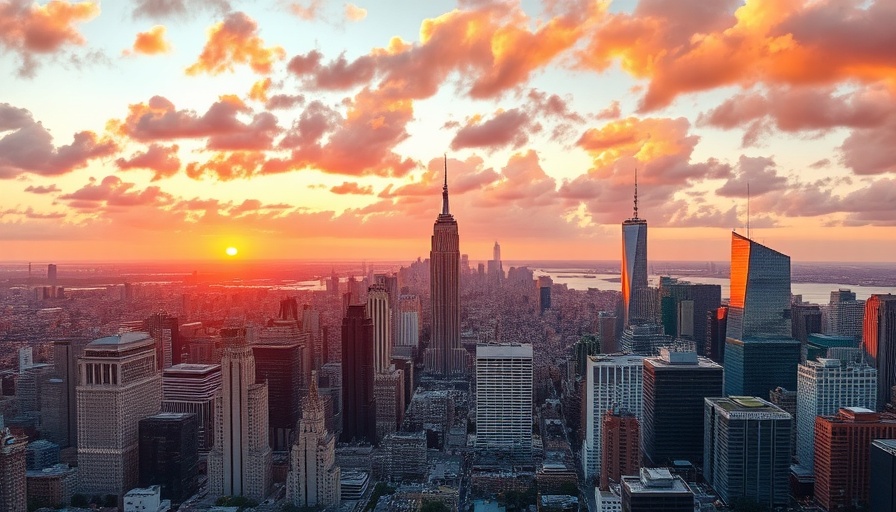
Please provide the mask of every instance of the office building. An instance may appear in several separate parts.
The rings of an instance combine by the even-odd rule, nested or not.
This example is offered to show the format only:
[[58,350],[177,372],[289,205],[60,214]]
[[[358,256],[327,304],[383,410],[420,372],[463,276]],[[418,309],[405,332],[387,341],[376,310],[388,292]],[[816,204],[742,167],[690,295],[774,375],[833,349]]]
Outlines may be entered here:
[[637,474],[640,467],[640,427],[637,419],[629,410],[610,410],[604,412],[602,428],[601,457],[600,490],[608,491],[611,482],[615,484],[621,483],[622,476]]
[[415,295],[401,295],[399,299],[399,320],[398,337],[395,344],[397,346],[418,348],[419,344],[419,340],[422,329],[422,305],[419,296]]
[[150,334],[156,342],[157,358],[158,368],[160,371],[171,366],[182,362],[183,353],[185,348],[179,335],[178,318],[169,316],[166,312],[159,312],[148,317],[143,323],[142,329]]
[[678,475],[673,476],[668,469],[656,468],[642,468],[638,476],[622,476],[622,512],[694,512],[694,495],[684,480]]
[[892,388],[896,383],[896,295],[873,295],[867,300],[864,319],[863,344],[866,356],[870,364],[876,368],[878,373],[877,403],[877,410],[883,409],[888,399]]
[[127,492],[123,499],[123,512],[168,512],[171,507],[171,501],[161,499],[161,491],[160,486],[155,485],[147,488],[135,488]]
[[845,363],[838,359],[823,358],[801,364],[798,369],[796,429],[797,433],[797,457],[801,465],[809,471],[813,471],[815,452],[815,416],[833,415],[841,408],[847,407],[874,408],[877,378],[875,369],[863,363]]
[[729,337],[726,341],[724,356],[725,384],[725,394],[732,396],[768,396],[769,391],[778,387],[789,389],[796,389],[796,374],[800,359],[800,343],[792,338],[772,339],[759,339],[741,340]]
[[425,354],[425,366],[428,373],[445,377],[464,373],[466,369],[466,353],[460,346],[459,262],[460,258],[458,224],[449,210],[447,179],[447,159],[445,165],[445,180],[442,193],[442,209],[434,225],[430,263],[430,286],[432,306],[432,330],[430,347]]
[[599,341],[599,353],[608,354],[620,352],[616,331],[617,318],[615,313],[600,311],[598,314],[597,323],[595,331],[597,332]]
[[501,256],[501,249],[499,243],[496,241],[493,248],[493,259],[487,261],[487,273],[489,286],[493,288],[499,287],[503,283],[505,276]]
[[383,478],[394,480],[411,481],[421,481],[425,479],[428,473],[427,458],[427,443],[425,430],[419,430],[412,432],[395,432],[388,435],[382,440],[381,447],[382,461],[380,470]]
[[535,280],[537,295],[536,295],[539,314],[540,313],[544,313],[545,310],[550,309],[551,305],[551,290],[553,283],[550,276],[540,276]]
[[145,487],[159,485],[162,499],[168,499],[175,503],[181,503],[190,497],[197,490],[199,469],[198,434],[198,422],[195,414],[187,413],[167,413],[163,412],[140,420],[139,427],[139,486]]
[[299,508],[307,507],[325,509],[338,507],[340,500],[340,469],[335,462],[335,435],[325,428],[324,409],[317,385],[317,373],[313,372],[309,393],[303,402],[302,417],[299,423],[295,442],[290,453],[290,469],[287,477],[286,492],[288,502]]
[[664,334],[664,330],[662,324],[637,324],[625,327],[620,340],[621,349],[623,352],[646,356],[655,356],[659,354],[661,348],[673,345],[673,338]]
[[18,512],[27,510],[26,489],[26,452],[27,438],[23,436],[14,436],[7,427],[0,431],[0,476],[0,511]]
[[241,496],[260,502],[266,497],[272,482],[272,451],[269,444],[268,411],[268,387],[266,383],[256,383],[255,361],[252,349],[245,341],[245,329],[237,327],[222,328],[222,341],[224,351],[221,363],[222,387],[215,397],[215,444],[208,456],[208,492],[214,496]]
[[601,471],[602,450],[601,448],[603,416],[606,411],[614,408],[631,412],[640,423],[642,415],[643,356],[614,354],[589,357],[587,362],[584,404],[584,419],[585,436],[582,448],[582,461],[586,478],[593,478],[599,475]]
[[257,382],[267,382],[268,392],[268,417],[269,439],[273,451],[288,452],[292,444],[292,432],[300,417],[300,407],[302,395],[307,388],[304,370],[311,370],[305,366],[310,362],[306,356],[308,344],[300,342],[296,339],[292,340],[283,339],[278,342],[268,341],[251,344],[251,348],[255,362],[255,378]]
[[55,508],[60,504],[69,504],[72,497],[77,491],[77,469],[65,464],[57,464],[40,470],[30,470],[26,472],[27,499],[29,504],[39,507]]
[[478,453],[489,453],[519,461],[530,461],[532,456],[533,373],[533,353],[531,345],[478,345],[476,349],[476,441],[475,448]]
[[704,477],[725,503],[729,504],[740,498],[746,498],[767,507],[786,505],[789,501],[788,479],[790,462],[791,415],[761,398],[731,396],[727,398],[705,398],[705,438],[703,471]]
[[721,285],[699,284],[675,280],[670,280],[662,283],[660,291],[661,297],[662,321],[665,333],[678,339],[694,341],[699,356],[705,355],[705,343],[708,327],[707,312],[715,310],[721,306]]
[[791,430],[791,457],[795,456],[797,448],[797,432],[799,419],[797,413],[797,392],[780,387],[778,387],[769,392],[769,402],[785,411],[791,415],[793,419],[793,427]]
[[162,377],[162,411],[172,413],[190,413],[196,416],[198,431],[198,449],[200,453],[208,453],[212,448],[214,441],[215,397],[221,388],[222,381],[221,368],[220,364],[210,365],[180,363],[164,370]]
[[797,304],[795,303],[791,305],[791,336],[799,341],[804,345],[807,343],[809,334],[823,332],[822,325],[822,313],[819,305],[815,304]]
[[870,475],[869,512],[890,512],[896,509],[896,439],[878,439],[871,442],[870,459]]
[[720,364],[724,364],[724,349],[726,344],[727,334],[727,324],[728,306],[722,306],[707,313],[707,318],[708,326],[704,352],[707,357]]
[[373,323],[374,343],[374,372],[378,373],[387,370],[391,363],[391,355],[393,343],[392,338],[392,311],[389,295],[384,285],[374,285],[369,287],[367,298],[367,311]]
[[841,408],[834,416],[818,416],[815,420],[815,499],[826,510],[830,511],[846,509],[850,507],[864,507],[868,505],[871,480],[870,472],[872,462],[870,458],[872,441],[879,439],[896,439],[896,417],[889,415],[882,415],[868,409],[857,407]]
[[645,460],[654,466],[666,466],[677,460],[685,460],[698,464],[702,462],[704,438],[703,426],[704,398],[720,396],[723,392],[723,368],[707,358],[700,357],[694,352],[674,352],[663,348],[659,357],[645,359],[643,363],[643,388],[642,435]]
[[829,304],[827,308],[827,325],[824,333],[850,337],[860,343],[862,339],[863,322],[865,306],[865,301],[856,299],[856,294],[848,289],[841,289],[831,292]]
[[807,343],[804,344],[804,354],[809,361],[819,358],[835,358],[830,353],[831,349],[840,348],[853,348],[857,349],[859,345],[856,342],[854,336],[847,336],[813,333],[807,336]]
[[79,360],[79,384],[77,388],[78,439],[77,448],[80,489],[83,494],[111,494],[121,497],[138,483],[139,419],[158,413],[161,407],[161,377],[157,369],[155,340],[146,332],[126,332],[121,334],[98,339],[88,344]]
[[[69,447],[77,445],[77,409],[76,388],[78,384],[78,368],[77,359],[87,342],[78,338],[53,340],[54,378],[59,382],[50,381],[51,390],[48,395],[58,388],[61,392],[56,397],[58,410],[52,414],[55,417],[59,430],[48,437],[62,447]],[[49,395],[48,399],[55,398]],[[49,411],[49,407],[44,409]]]
[[342,324],[342,418],[343,424],[341,440],[345,442],[360,441],[375,443],[374,356],[374,327],[364,305],[350,305]]
[[[48,264],[47,279],[51,284],[56,282],[57,278],[57,264]],[[29,270],[30,272],[30,265]]]
[[635,180],[633,217],[622,222],[622,253],[621,286],[623,305],[623,327],[646,322],[649,315],[645,312],[639,299],[640,293],[648,288],[647,277],[647,221],[638,217],[637,186],[637,174]]
[[383,371],[376,373],[374,379],[374,390],[376,425],[376,437],[378,441],[399,428],[403,419],[405,407],[404,374],[403,370],[396,369],[393,365]]
[[42,439],[28,443],[26,450],[26,468],[29,470],[39,470],[56,465],[60,462],[60,447],[56,444]]
[[757,336],[764,337],[789,338],[791,334],[790,311],[791,289],[790,257],[783,254],[736,233],[732,233],[731,258],[731,284],[727,328],[727,337],[739,340],[746,340]]

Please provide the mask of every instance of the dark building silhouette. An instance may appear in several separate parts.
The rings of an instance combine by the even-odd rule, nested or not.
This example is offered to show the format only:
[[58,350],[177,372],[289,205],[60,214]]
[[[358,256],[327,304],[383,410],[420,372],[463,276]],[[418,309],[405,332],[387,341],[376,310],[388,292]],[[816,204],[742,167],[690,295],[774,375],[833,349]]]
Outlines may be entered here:
[[896,440],[875,440],[871,442],[870,459],[870,483],[869,512],[891,512],[896,509]]
[[870,365],[874,366],[878,371],[877,404],[878,409],[883,409],[890,397],[891,389],[896,383],[896,295],[873,295],[865,302],[865,310],[863,336],[863,344],[865,353]]
[[692,512],[694,508],[694,494],[680,476],[673,476],[667,469],[655,468],[644,468],[640,470],[640,475],[622,477],[622,512]]
[[677,460],[686,460],[696,464],[702,464],[704,443],[704,398],[723,395],[723,368],[707,358],[698,357],[695,352],[671,352],[663,348],[660,357],[644,359],[642,419],[643,442],[645,461],[654,466],[666,466]]
[[195,414],[187,413],[161,413],[142,419],[139,423],[139,485],[144,488],[154,485],[160,485],[162,499],[169,499],[175,503],[181,503],[195,493],[198,485],[198,434],[198,422]]
[[350,305],[343,320],[342,329],[342,359],[343,427],[341,438],[344,442],[359,441],[375,442],[374,362],[374,343],[373,320],[368,316],[365,305]]
[[268,382],[269,441],[273,451],[288,451],[292,443],[291,434],[300,417],[302,392],[304,388],[302,345],[296,342],[286,343],[257,343],[251,345],[255,363],[256,382]]
[[823,333],[822,329],[821,310],[819,305],[815,304],[792,304],[791,309],[791,319],[792,325],[791,332],[791,336],[805,345],[808,340],[808,336],[813,333]]
[[149,333],[152,338],[156,341],[157,363],[159,371],[163,369],[182,362],[182,355],[185,347],[179,334],[178,325],[178,318],[169,316],[166,312],[160,312],[152,315],[144,321],[143,330]]
[[640,468],[640,427],[637,419],[633,413],[625,410],[609,410],[604,413],[603,418],[600,487],[603,491],[608,491],[610,482],[621,483],[622,476],[636,474]]
[[708,325],[707,312],[717,310],[721,304],[721,285],[699,284],[670,280],[661,284],[661,311],[665,334],[678,338],[694,341],[699,356],[706,355],[705,341],[707,336]]
[[50,283],[55,283],[57,279],[57,265],[55,264],[48,264],[48,266],[47,277]]
[[706,336],[705,355],[719,364],[723,364],[724,360],[724,354],[727,332],[728,306],[722,306],[712,311],[707,312],[707,320],[708,324]]

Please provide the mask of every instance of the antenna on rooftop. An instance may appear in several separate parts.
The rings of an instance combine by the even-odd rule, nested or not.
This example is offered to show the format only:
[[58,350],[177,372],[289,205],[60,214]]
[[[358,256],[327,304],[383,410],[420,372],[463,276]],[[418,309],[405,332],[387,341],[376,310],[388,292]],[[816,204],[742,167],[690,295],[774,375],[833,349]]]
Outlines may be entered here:
[[747,223],[746,228],[747,234],[747,238],[751,238],[750,231],[750,190],[749,181],[747,184]]

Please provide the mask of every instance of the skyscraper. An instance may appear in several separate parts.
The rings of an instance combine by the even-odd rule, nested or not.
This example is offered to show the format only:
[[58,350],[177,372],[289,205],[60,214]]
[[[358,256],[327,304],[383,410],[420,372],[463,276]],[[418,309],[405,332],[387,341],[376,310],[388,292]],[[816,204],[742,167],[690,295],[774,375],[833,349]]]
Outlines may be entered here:
[[157,364],[160,371],[163,369],[182,362],[182,355],[184,347],[181,339],[179,335],[178,322],[178,318],[169,316],[166,312],[159,312],[145,319],[143,325],[143,329],[151,335],[156,341],[157,356]]
[[491,287],[499,287],[505,278],[501,258],[501,248],[496,240],[493,250],[493,259],[487,262],[487,266],[488,282]]
[[342,329],[342,406],[343,427],[341,437],[344,442],[359,441],[375,442],[374,361],[374,327],[364,305],[350,305],[343,320]]
[[646,321],[646,311],[641,311],[640,302],[638,298],[647,288],[647,221],[638,217],[637,186],[637,172],[636,170],[633,217],[622,222],[622,259],[621,282],[623,303],[624,327]]
[[846,363],[838,359],[821,358],[815,361],[808,361],[799,366],[797,384],[797,413],[796,417],[797,443],[797,456],[802,467],[813,471],[815,448],[815,417],[835,414],[840,408],[849,407],[875,408],[877,378],[875,369],[863,363]]
[[316,371],[312,373],[310,390],[303,402],[302,417],[297,426],[297,435],[290,454],[290,468],[287,478],[286,490],[288,501],[299,508],[312,507],[326,508],[338,506],[340,499],[340,469],[335,463],[335,436],[325,428],[324,408],[318,392]]
[[153,485],[160,485],[162,499],[169,499],[175,503],[181,503],[192,495],[197,490],[199,457],[198,452],[198,424],[196,415],[191,413],[160,413],[143,419],[139,423],[139,485],[144,488]]
[[830,302],[828,306],[827,316],[828,324],[825,333],[852,337],[857,342],[861,342],[862,336],[865,301],[856,299],[856,294],[848,289],[840,289],[831,292]]
[[872,295],[866,302],[864,322],[863,344],[866,356],[878,372],[877,403],[877,409],[882,409],[888,400],[892,388],[896,383],[896,295]]
[[614,354],[589,357],[587,362],[585,394],[585,437],[582,449],[582,461],[586,478],[592,478],[601,472],[601,448],[603,416],[606,411],[614,408],[629,410],[641,423],[642,409],[643,356]]
[[758,336],[789,338],[791,334],[790,313],[791,287],[790,257],[783,254],[736,233],[732,232],[731,258],[730,295],[727,329],[727,337],[744,340]]
[[196,415],[198,428],[198,450],[203,453],[207,453],[212,448],[214,441],[215,397],[222,386],[221,365],[178,364],[164,370],[162,377],[162,390],[163,394],[162,411],[174,413],[191,413]]
[[85,494],[112,494],[120,497],[138,483],[139,419],[158,413],[161,406],[161,376],[157,370],[155,341],[146,332],[126,332],[121,334],[98,339],[88,344],[79,360],[79,384],[76,391],[78,415],[78,469],[81,492]]
[[430,283],[432,307],[432,331],[430,347],[426,359],[426,367],[428,372],[436,375],[447,376],[465,372],[464,353],[460,347],[459,267],[460,261],[458,224],[449,210],[447,179],[447,158],[445,164],[445,180],[442,193],[442,209],[434,225],[430,262]]
[[607,410],[604,414],[602,427],[600,488],[604,491],[608,491],[610,482],[620,483],[622,476],[636,474],[640,468],[640,429],[638,420],[631,412],[624,410]]
[[415,295],[401,295],[399,301],[399,322],[398,337],[394,345],[418,348],[419,344],[419,338],[422,325],[422,305],[419,296]]
[[291,433],[300,418],[301,397],[306,387],[306,377],[303,372],[305,364],[309,362],[305,356],[307,345],[294,341],[282,340],[282,342],[252,343],[251,348],[255,363],[255,378],[257,382],[266,382],[268,390],[268,417],[269,439],[272,450],[280,452],[289,451],[292,442]]
[[374,331],[374,371],[377,373],[385,371],[390,366],[392,347],[392,330],[391,326],[392,316],[392,306],[389,295],[384,285],[374,285],[368,287],[367,306],[367,311],[373,323]]
[[243,496],[259,502],[266,497],[272,481],[272,455],[268,435],[268,389],[266,383],[255,383],[255,361],[251,347],[245,343],[245,328],[228,327],[222,330],[222,342],[225,346],[221,364],[223,385],[215,400],[215,444],[208,457],[209,491],[212,495]]
[[[877,413],[869,409],[857,407],[840,408],[835,415],[825,415],[814,418],[815,449],[815,499],[826,510],[831,511],[849,509],[855,505],[864,506],[868,504],[869,498],[871,459],[871,443],[877,439],[896,439],[896,417]],[[894,485],[892,478],[888,485]]]
[[896,509],[896,439],[890,440],[878,439],[871,442],[870,465],[870,483],[869,512],[890,512]]
[[723,389],[723,368],[711,360],[697,356],[696,352],[674,352],[662,348],[660,356],[644,359],[643,388],[642,434],[645,459],[655,466],[667,465],[676,460],[687,460],[695,464],[702,463],[704,438],[703,425],[704,398],[721,396]]
[[787,504],[789,499],[788,479],[790,460],[791,415],[768,402],[759,398],[741,396],[724,398],[705,398],[705,439],[703,473],[706,480],[727,504],[738,498],[746,498],[768,507]]
[[727,323],[726,345],[724,351],[725,395],[768,396],[769,391],[779,386],[789,389],[796,389],[796,367],[800,362],[801,343],[791,337],[790,304],[790,257],[733,232],[731,250],[731,294]]
[[721,285],[699,284],[675,280],[668,283],[661,283],[661,293],[662,317],[665,334],[679,338],[694,341],[698,355],[705,355],[705,343],[708,325],[707,313],[720,307],[721,303]]
[[0,511],[17,512],[27,510],[26,487],[26,452],[27,438],[23,436],[15,436],[7,429],[0,429],[0,480]]
[[478,345],[476,349],[476,423],[477,427],[476,450],[481,453],[499,453],[521,461],[530,461],[532,456],[533,356],[532,345]]

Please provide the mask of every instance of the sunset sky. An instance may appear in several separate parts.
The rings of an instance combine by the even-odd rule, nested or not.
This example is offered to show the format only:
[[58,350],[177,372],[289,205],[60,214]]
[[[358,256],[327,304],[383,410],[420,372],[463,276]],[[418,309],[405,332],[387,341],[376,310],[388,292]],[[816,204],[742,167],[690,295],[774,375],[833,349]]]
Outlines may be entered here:
[[38,261],[186,259],[225,258],[226,247],[239,248],[238,258],[371,260],[428,257],[432,225],[440,209],[443,155],[447,153],[452,212],[458,220],[462,251],[475,261],[488,259],[497,239],[505,259],[619,259],[622,220],[632,215],[633,172],[638,169],[640,216],[648,220],[650,260],[728,260],[731,229],[744,230],[749,182],[752,237],[800,261],[894,261],[896,241],[896,2],[831,0],[651,0],[600,2],[584,0],[503,1],[141,0],[91,2],[0,0],[0,260]]

